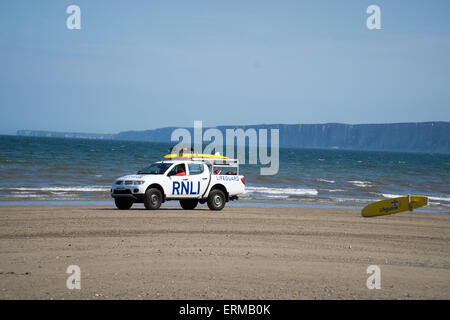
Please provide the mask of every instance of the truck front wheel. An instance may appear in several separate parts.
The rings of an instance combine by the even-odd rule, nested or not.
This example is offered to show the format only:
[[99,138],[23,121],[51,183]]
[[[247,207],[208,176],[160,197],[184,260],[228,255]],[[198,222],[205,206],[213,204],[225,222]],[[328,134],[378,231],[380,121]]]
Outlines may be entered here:
[[115,204],[118,209],[122,210],[126,210],[131,208],[133,204],[133,202],[131,199],[123,198],[115,198]]
[[224,193],[220,190],[216,189],[211,191],[208,197],[207,202],[209,209],[214,210],[221,210],[224,208],[226,199]]
[[144,205],[146,209],[150,210],[154,210],[158,209],[161,205],[162,201],[162,195],[160,191],[156,188],[150,188],[145,192],[144,201]]
[[182,208],[186,210],[190,210],[195,209],[198,203],[198,200],[188,199],[184,200],[180,200],[180,204]]

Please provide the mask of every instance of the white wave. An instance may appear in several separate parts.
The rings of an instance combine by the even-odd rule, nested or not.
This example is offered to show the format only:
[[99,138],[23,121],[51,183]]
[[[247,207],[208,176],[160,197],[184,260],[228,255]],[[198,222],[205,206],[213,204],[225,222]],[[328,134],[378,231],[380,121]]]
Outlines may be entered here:
[[107,186],[77,186],[73,187],[42,187],[38,188],[32,187],[27,187],[5,188],[0,188],[0,190],[23,191],[23,192],[36,191],[60,192],[102,192],[109,191],[111,187]]
[[266,195],[267,198],[278,199],[286,199],[289,197],[286,195]]
[[9,195],[5,197],[7,198],[9,197],[14,198],[43,198],[43,196],[42,195],[28,194],[24,195],[26,194],[12,194],[14,195]]
[[[426,196],[430,199],[429,200],[441,201],[445,201],[450,202],[450,197],[442,197],[430,196]],[[382,193],[383,197],[387,198],[402,197],[407,195],[403,195],[387,194],[383,194]]]
[[339,202],[352,202],[369,203],[371,202],[375,199],[363,198],[331,198],[331,200]]
[[322,189],[328,192],[343,192],[346,190],[342,189]]
[[370,187],[372,186],[372,183],[369,181],[360,181],[355,180],[351,181],[347,181],[350,183],[358,187],[363,187],[361,188]]
[[404,195],[388,194],[382,194],[383,197],[388,198],[394,198],[406,196]]
[[445,201],[450,202],[450,197],[439,197],[430,196],[428,197],[430,200]]
[[65,196],[56,196],[42,195],[32,194],[30,195],[9,195],[0,197],[1,201],[8,201],[9,199],[26,200],[31,200],[31,199],[35,200],[56,201],[63,200],[65,201],[70,200],[75,201],[83,199],[79,197],[78,196],[69,194]]
[[336,182],[333,180],[328,180],[320,178],[315,181],[326,183],[328,183],[332,184]]
[[285,195],[317,195],[318,191],[314,189],[310,189],[290,188],[280,188],[258,187],[246,187],[246,193],[255,193],[253,192],[260,193],[268,194]]

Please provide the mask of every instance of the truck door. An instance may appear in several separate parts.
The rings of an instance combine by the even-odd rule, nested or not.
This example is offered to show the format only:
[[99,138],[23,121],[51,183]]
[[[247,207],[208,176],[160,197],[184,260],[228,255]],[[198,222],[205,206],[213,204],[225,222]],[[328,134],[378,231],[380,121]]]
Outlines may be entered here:
[[169,188],[170,194],[166,196],[169,198],[190,198],[190,186],[189,179],[187,174],[186,163],[181,163],[176,165],[172,168],[168,174],[169,182],[168,190]]
[[201,197],[206,190],[208,186],[210,178],[210,173],[208,167],[203,163],[188,163],[188,179],[190,186],[190,197],[197,198]]

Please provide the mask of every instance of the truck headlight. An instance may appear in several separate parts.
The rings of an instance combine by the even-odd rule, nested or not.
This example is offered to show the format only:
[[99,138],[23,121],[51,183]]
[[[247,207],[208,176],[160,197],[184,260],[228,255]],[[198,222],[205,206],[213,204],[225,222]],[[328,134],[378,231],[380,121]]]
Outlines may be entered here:
[[142,185],[144,182],[145,181],[134,181],[134,185]]

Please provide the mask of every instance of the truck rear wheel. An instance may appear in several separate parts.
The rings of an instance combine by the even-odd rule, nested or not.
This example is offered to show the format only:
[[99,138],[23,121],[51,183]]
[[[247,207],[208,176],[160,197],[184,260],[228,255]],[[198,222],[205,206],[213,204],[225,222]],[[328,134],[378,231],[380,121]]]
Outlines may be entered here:
[[162,201],[162,195],[160,191],[156,188],[150,188],[145,192],[144,201],[144,205],[146,209],[150,210],[154,210],[158,209],[161,205]]
[[115,204],[118,209],[122,210],[126,210],[131,208],[133,204],[133,200],[125,198],[115,198]]
[[198,203],[198,200],[194,199],[186,199],[184,200],[180,200],[180,204],[182,208],[186,210],[190,210],[195,209]]
[[211,191],[208,197],[207,202],[209,209],[214,210],[221,210],[224,208],[226,200],[225,195],[221,190],[216,189]]

